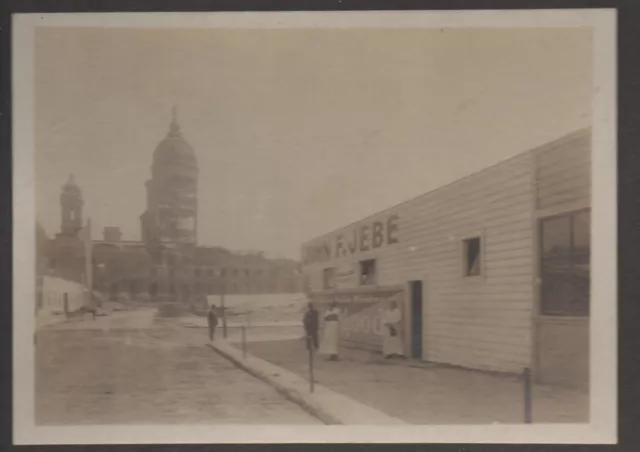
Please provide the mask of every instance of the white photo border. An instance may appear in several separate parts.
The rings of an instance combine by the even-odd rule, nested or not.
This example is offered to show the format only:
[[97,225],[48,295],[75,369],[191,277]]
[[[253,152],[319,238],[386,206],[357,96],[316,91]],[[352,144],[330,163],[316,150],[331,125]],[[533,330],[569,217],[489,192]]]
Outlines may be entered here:
[[[206,443],[549,443],[611,444],[617,442],[617,182],[616,103],[616,13],[614,9],[576,9],[572,10],[434,11],[177,13],[89,13],[13,14],[12,80],[13,86],[13,235],[13,430],[14,444],[173,444]],[[39,426],[35,425],[34,380],[35,351],[33,337],[35,325],[33,303],[29,300],[35,300],[35,253],[34,90],[34,31],[39,26],[62,27],[180,28],[344,28],[348,27],[393,28],[445,28],[591,27],[593,31],[593,57],[592,258],[590,352],[590,422],[586,424],[361,426],[244,426],[239,425]]]

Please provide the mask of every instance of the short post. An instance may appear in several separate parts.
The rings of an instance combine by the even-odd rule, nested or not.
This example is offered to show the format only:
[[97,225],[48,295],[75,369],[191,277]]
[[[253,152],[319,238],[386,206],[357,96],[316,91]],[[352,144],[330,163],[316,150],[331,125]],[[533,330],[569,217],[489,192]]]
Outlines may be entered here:
[[307,336],[307,346],[309,354],[309,372],[310,392],[312,393],[314,392],[314,388],[313,355],[313,345],[312,338],[311,336]]
[[63,306],[65,317],[65,318],[69,318],[70,312],[69,307],[68,294],[66,291],[63,295]]
[[245,325],[242,325],[241,329],[242,337],[242,345],[243,359],[246,359],[246,329]]
[[525,367],[523,371],[523,379],[524,401],[524,422],[527,424],[532,424],[532,379],[531,370],[529,367]]
[[227,337],[227,332],[226,313],[225,304],[224,291],[221,295],[221,303],[222,317],[223,337],[225,340]]

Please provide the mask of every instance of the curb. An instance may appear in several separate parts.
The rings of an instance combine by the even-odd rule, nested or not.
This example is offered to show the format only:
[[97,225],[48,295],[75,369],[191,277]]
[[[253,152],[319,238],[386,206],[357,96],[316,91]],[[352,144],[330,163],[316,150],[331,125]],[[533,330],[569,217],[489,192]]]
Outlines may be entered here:
[[273,386],[277,391],[312,415],[328,425],[396,425],[407,424],[403,421],[390,416],[316,384],[313,393],[309,392],[308,381],[291,372],[248,353],[244,359],[242,352],[224,341],[217,340],[212,344],[206,344],[211,348],[241,369]]

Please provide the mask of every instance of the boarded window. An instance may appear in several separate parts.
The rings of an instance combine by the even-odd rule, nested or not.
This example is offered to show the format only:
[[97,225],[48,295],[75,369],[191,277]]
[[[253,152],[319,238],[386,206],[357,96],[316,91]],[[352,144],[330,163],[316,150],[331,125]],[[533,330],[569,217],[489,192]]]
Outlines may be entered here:
[[477,276],[481,275],[481,241],[480,237],[475,237],[464,240],[464,262],[465,276]]
[[365,260],[360,262],[360,285],[376,285],[376,262],[374,258],[369,260]]
[[327,290],[335,288],[335,268],[327,268],[323,270],[323,287]]
[[541,260],[540,265],[541,279],[540,310],[543,315],[577,316],[589,316],[590,254],[590,215],[588,210],[574,213],[542,220],[540,224],[541,246]]

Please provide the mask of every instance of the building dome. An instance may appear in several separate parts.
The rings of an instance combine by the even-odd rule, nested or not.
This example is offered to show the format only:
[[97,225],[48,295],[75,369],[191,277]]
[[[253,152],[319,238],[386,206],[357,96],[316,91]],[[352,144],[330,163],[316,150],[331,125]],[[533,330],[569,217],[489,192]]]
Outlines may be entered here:
[[68,181],[62,186],[62,194],[65,195],[76,197],[81,197],[81,191],[77,184],[75,183],[73,174],[72,173],[69,177]]
[[177,165],[184,164],[188,166],[196,166],[196,157],[193,148],[186,142],[182,136],[176,116],[176,110],[174,106],[173,113],[173,117],[168,134],[160,143],[156,148],[153,157],[153,162],[154,166]]

